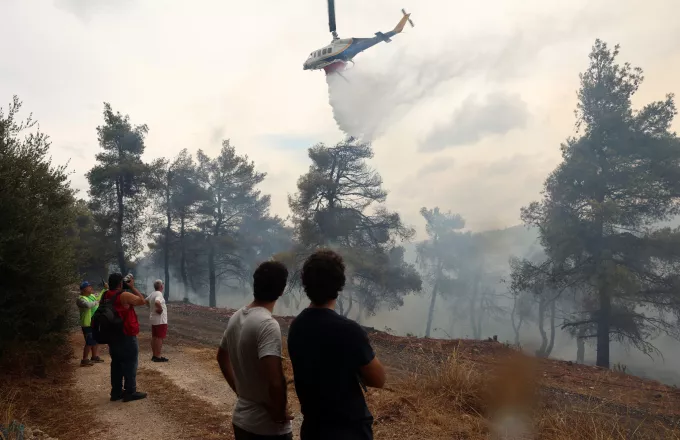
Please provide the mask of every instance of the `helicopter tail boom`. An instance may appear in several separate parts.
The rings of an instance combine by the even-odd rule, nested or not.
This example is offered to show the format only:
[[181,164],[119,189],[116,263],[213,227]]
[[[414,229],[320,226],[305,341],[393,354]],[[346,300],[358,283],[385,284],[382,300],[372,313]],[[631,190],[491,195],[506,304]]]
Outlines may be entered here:
[[396,35],[397,34],[402,32],[407,22],[413,27],[413,23],[410,19],[410,13],[406,13],[402,8],[402,12],[405,14],[394,29],[393,31]]
[[382,32],[376,32],[375,35],[381,40],[387,43],[391,42],[392,40],[386,35]]

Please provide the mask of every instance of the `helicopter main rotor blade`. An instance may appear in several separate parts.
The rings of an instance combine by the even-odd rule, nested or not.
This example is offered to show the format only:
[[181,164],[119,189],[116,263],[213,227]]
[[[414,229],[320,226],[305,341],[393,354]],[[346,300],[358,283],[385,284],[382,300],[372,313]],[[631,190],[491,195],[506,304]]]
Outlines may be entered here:
[[329,28],[330,32],[335,36],[333,37],[337,36],[336,30],[335,9],[334,4],[334,0],[328,0],[328,6],[329,24]]

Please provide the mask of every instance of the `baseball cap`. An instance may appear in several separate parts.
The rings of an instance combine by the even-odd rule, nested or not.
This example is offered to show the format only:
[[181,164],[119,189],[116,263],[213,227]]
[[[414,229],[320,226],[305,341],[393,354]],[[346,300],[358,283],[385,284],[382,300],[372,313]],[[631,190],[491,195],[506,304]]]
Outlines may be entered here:
[[87,281],[83,281],[80,286],[80,290],[83,290],[92,285]]

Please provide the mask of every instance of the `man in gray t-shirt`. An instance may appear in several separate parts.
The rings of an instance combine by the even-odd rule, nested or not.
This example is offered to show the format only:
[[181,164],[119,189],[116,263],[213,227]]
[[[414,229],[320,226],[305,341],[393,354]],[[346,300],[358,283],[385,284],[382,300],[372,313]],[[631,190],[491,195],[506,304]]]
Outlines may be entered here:
[[292,439],[291,417],[287,413],[286,383],[283,373],[281,358],[282,354],[282,344],[280,326],[272,316],[272,312],[277,299],[283,294],[287,280],[288,271],[281,263],[270,261],[261,264],[254,273],[254,301],[233,314],[229,321],[218,351],[218,361],[223,375],[238,397],[232,416],[236,440],[280,439],[285,440]]

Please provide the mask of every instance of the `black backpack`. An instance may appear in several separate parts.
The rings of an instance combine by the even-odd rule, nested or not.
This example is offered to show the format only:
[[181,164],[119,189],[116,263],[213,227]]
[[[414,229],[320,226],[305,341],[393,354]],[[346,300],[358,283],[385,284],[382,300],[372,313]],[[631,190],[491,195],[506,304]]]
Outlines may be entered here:
[[123,320],[115,309],[114,304],[116,300],[123,292],[119,292],[111,298],[107,300],[101,300],[98,309],[92,316],[91,323],[94,339],[100,344],[110,344],[122,338],[123,334]]

